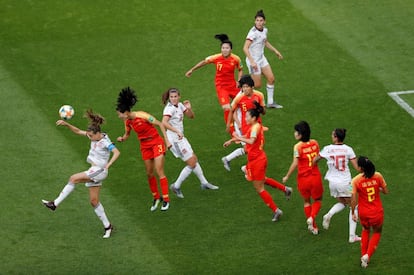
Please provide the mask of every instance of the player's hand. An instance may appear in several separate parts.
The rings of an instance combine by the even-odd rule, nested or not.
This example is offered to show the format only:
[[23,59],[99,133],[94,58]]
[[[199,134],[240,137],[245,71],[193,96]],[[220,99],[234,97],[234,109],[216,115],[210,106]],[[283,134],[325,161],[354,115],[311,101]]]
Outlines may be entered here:
[[285,176],[284,178],[283,176],[282,182],[285,183],[288,181],[289,177]]
[[282,54],[280,52],[276,51],[276,54],[279,59],[282,60],[283,58]]
[[67,126],[68,124],[66,121],[62,120],[58,120],[57,122],[56,120],[56,125],[59,126]]
[[187,71],[185,75],[186,77],[190,77],[192,73],[192,70],[188,70],[190,71]]
[[185,100],[184,99],[183,104],[187,109],[191,109],[191,107],[192,109],[191,104],[189,100]]
[[119,142],[123,142],[124,140],[124,138],[122,137],[117,137],[117,141]]
[[230,140],[226,141],[223,145],[223,147],[229,147],[227,146],[231,145],[232,140]]
[[253,71],[258,71],[258,67],[256,63],[254,61],[253,63],[252,61],[251,66],[253,69]]

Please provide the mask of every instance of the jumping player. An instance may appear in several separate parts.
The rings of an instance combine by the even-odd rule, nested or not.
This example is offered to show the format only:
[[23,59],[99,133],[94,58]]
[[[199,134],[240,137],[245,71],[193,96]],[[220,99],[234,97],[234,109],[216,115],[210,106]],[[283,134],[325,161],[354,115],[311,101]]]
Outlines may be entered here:
[[[93,110],[88,110],[85,115],[89,120],[90,122],[87,130],[81,130],[68,122],[63,120],[58,120],[56,123],[57,126],[65,126],[75,134],[86,137],[91,141],[89,153],[87,159],[87,161],[91,166],[88,170],[74,174],[70,177],[68,182],[59,195],[54,201],[41,200],[45,206],[53,211],[70,195],[75,188],[76,184],[81,183],[85,183],[85,185],[89,190],[89,194],[90,202],[96,214],[103,224],[104,228],[104,233],[103,238],[110,238],[113,228],[113,227],[108,218],[102,204],[99,199],[99,195],[102,184],[108,175],[108,170],[111,166],[118,158],[120,156],[120,152],[111,141],[108,135],[101,131],[100,125],[104,123],[104,119],[101,115],[93,113]],[[112,158],[109,157],[112,152]]]
[[[164,168],[166,145],[168,149],[171,145],[166,137],[165,128],[163,124],[150,114],[143,111],[131,111],[131,108],[137,103],[137,97],[134,90],[129,87],[126,87],[119,93],[116,110],[119,118],[124,121],[125,129],[125,133],[121,136],[117,138],[117,142],[123,142],[128,139],[132,130],[136,132],[140,145],[141,155],[145,165],[148,182],[153,198],[153,202],[150,208],[151,211],[155,211],[158,207],[159,203],[162,201],[161,211],[167,211],[169,207],[168,180],[164,172]],[[156,178],[154,172],[158,175],[162,196],[160,194]],[[159,127],[163,135],[164,140],[159,134],[154,125]]]

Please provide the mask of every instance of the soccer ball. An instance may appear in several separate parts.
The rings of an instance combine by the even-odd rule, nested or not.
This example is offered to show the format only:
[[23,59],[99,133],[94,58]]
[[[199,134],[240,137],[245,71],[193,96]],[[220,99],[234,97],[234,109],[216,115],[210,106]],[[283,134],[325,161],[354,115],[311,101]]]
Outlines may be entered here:
[[63,106],[59,108],[59,114],[62,119],[67,120],[71,119],[75,113],[74,108],[72,106],[68,105],[63,105]]

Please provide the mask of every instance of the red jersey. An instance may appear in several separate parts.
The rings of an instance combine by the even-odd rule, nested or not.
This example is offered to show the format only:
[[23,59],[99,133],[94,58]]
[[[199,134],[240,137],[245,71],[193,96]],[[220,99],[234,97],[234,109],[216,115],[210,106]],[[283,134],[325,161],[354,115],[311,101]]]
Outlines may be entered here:
[[383,188],[387,185],[383,177],[379,172],[375,172],[375,174],[370,178],[365,178],[363,173],[359,174],[353,178],[352,183],[353,189],[352,194],[358,194],[358,210],[360,217],[368,218],[375,217],[379,214],[383,212],[383,208],[382,203],[380,197],[380,188]]
[[313,165],[313,159],[318,155],[320,150],[318,144],[316,140],[311,139],[307,142],[303,142],[301,141],[294,145],[294,157],[298,159],[298,177],[305,177],[312,174],[316,175],[320,173],[319,169],[317,165]]
[[248,161],[250,161],[264,157],[266,159],[266,155],[263,149],[264,145],[264,138],[263,127],[260,123],[256,123],[249,128],[246,134],[246,138],[256,137],[255,143],[251,144],[246,143],[245,149],[247,154]]
[[[241,129],[243,134],[247,133],[249,127],[251,126],[247,124],[247,123],[245,119],[247,111],[251,109],[255,108],[254,101],[257,101],[261,106],[265,107],[264,96],[260,91],[254,90],[253,89],[253,93],[249,96],[246,96],[243,92],[239,93],[233,100],[231,104],[231,108],[234,112],[238,107],[240,110],[241,115],[240,117]],[[261,123],[261,118],[260,116],[258,122]]]
[[142,111],[138,111],[136,112],[132,112],[137,116],[133,119],[127,119],[125,122],[125,127],[127,134],[128,132],[129,134],[132,129],[136,132],[137,136],[137,137],[140,141],[154,139],[160,136],[157,130],[152,123],[155,119],[154,117],[147,113]]
[[208,57],[204,60],[208,63],[214,63],[216,66],[216,71],[215,82],[216,86],[228,86],[233,87],[237,84],[235,78],[235,70],[241,70],[242,66],[241,63],[241,59],[236,55],[232,54],[228,57],[224,57],[220,52],[219,54],[215,54]]

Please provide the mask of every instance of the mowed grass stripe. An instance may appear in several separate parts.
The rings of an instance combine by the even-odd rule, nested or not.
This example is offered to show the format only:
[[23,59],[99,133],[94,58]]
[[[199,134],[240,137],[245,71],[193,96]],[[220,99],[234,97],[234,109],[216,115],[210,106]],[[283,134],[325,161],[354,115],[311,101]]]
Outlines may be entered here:
[[[58,273],[63,266],[65,271],[92,273],[97,270],[105,270],[110,274],[118,271],[151,273],[155,264],[159,272],[170,270],[169,264],[141,229],[136,218],[132,218],[114,198],[103,188],[101,198],[112,220],[120,224],[112,239],[102,240],[101,224],[88,203],[88,191],[83,185],[79,185],[71,195],[55,213],[44,208],[39,201],[43,198],[54,199],[71,174],[88,167],[84,160],[87,150],[81,156],[73,150],[61,133],[67,129],[58,129],[44,117],[38,107],[19,84],[15,82],[7,71],[0,64],[0,108],[2,112],[0,120],[1,130],[0,135],[2,152],[1,157],[1,174],[2,182],[1,203],[4,207],[0,214],[2,223],[0,233],[2,237],[0,241],[1,255],[0,271],[6,273]],[[125,250],[133,250],[134,254],[127,254]],[[91,250],[91,245],[102,249]],[[125,254],[121,259],[115,256]]]
[[341,46],[374,76],[379,79],[386,88],[390,91],[413,89],[414,83],[412,75],[414,69],[414,59],[411,54],[414,37],[412,30],[414,23],[414,1],[391,1],[387,0],[373,1],[319,1],[315,3],[310,1],[296,0],[289,0],[295,7],[302,12],[304,16],[314,23],[324,32]]

